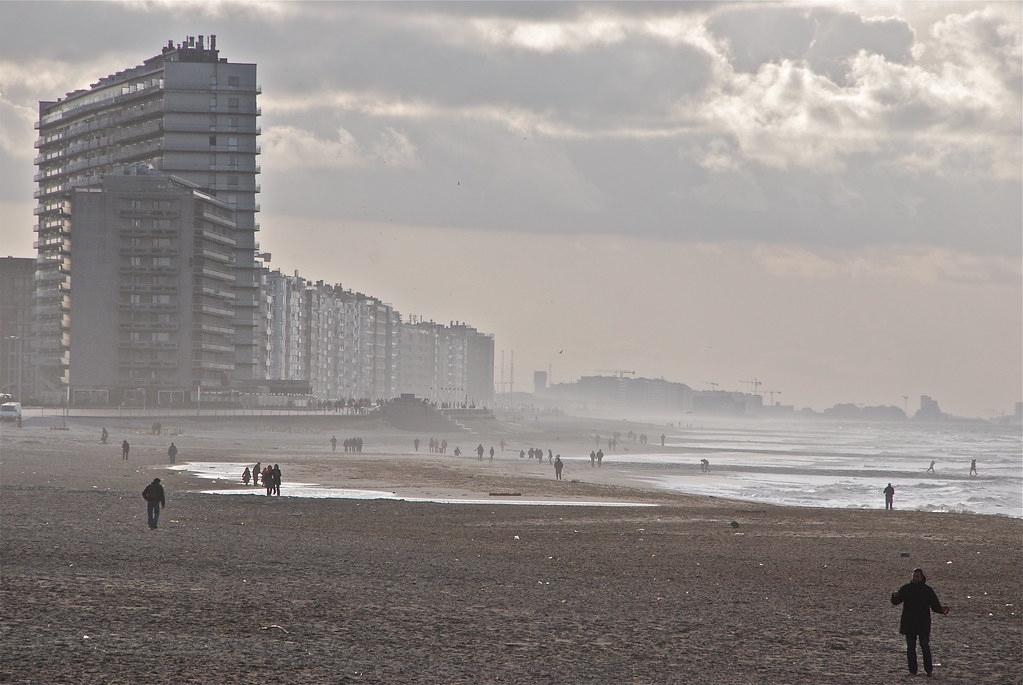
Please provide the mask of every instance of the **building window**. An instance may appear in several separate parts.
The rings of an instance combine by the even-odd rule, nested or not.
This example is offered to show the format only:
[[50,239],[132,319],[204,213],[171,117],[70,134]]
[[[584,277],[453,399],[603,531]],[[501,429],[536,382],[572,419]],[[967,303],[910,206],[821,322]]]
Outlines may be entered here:
[[217,144],[217,136],[215,135],[210,135],[209,138],[209,145],[212,146],[216,146]]
[[215,96],[211,96],[210,99],[210,110],[216,110],[217,108],[217,97]]
[[228,100],[228,110],[239,110],[239,98],[235,97],[229,97]]

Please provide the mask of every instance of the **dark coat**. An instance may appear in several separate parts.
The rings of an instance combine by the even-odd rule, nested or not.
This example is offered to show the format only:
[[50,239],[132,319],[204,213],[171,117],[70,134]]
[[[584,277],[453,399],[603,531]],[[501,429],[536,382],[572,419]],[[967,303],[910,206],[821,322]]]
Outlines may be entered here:
[[919,583],[911,582],[906,584],[890,596],[893,605],[903,605],[899,631],[902,634],[929,635],[931,626],[931,611],[942,613],[943,609],[933,589],[924,582]]
[[162,485],[158,483],[151,483],[143,490],[142,494],[143,498],[148,502],[152,503],[159,502],[162,506],[166,506],[165,495]]

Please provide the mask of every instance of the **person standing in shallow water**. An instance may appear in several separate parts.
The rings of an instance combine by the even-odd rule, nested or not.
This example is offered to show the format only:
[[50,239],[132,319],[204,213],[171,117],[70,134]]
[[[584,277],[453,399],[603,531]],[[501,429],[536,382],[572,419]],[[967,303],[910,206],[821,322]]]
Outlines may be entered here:
[[929,642],[931,625],[931,612],[947,615],[950,609],[941,604],[932,588],[926,584],[926,578],[922,569],[917,568],[913,570],[911,581],[892,593],[890,600],[893,605],[902,605],[899,633],[905,636],[907,647],[907,661],[909,673],[915,675],[918,670],[916,647],[918,640],[921,648],[926,675],[931,676],[933,671],[932,655]]
[[971,461],[969,475],[972,476],[976,476],[977,474],[976,460],[974,457]]
[[165,493],[159,478],[155,478],[142,492],[142,497],[147,501],[147,518],[150,529],[156,529],[158,526],[158,522],[161,506],[165,508],[166,504]]
[[893,510],[893,500],[895,492],[893,485],[889,482],[885,489],[883,491],[885,498],[885,510]]

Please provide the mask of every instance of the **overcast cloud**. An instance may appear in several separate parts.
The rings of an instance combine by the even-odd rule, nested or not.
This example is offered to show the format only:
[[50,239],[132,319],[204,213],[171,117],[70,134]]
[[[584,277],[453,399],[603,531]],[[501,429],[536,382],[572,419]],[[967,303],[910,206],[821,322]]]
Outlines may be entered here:
[[[789,360],[791,341],[767,327],[757,333],[774,356],[749,362],[724,358],[693,362],[702,342],[637,341],[633,329],[621,329],[636,359],[616,358],[613,344],[592,339],[593,350],[563,363],[565,377],[618,365],[699,385],[715,368],[737,365],[736,379],[760,374],[792,389],[790,401],[819,405],[839,400],[896,403],[902,394],[944,394],[963,411],[1009,410],[1020,393],[1021,121],[1021,5],[1011,3],[675,4],[370,4],[129,1],[116,3],[0,3],[0,239],[9,253],[31,253],[33,132],[37,99],[51,99],[155,53],[169,39],[215,32],[223,57],[259,64],[263,131],[261,244],[275,253],[275,265],[371,291],[369,279],[403,311],[447,317],[458,279],[483,279],[497,252],[441,263],[413,293],[396,288],[385,271],[413,271],[414,253],[395,252],[384,265],[350,236],[372,229],[409,245],[415,236],[474,236],[491,250],[494,237],[545,245],[554,269],[578,257],[571,246],[587,238],[621,246],[628,258],[602,263],[605,272],[544,271],[528,256],[489,290],[494,306],[450,313],[496,332],[498,349],[518,349],[520,386],[529,370],[546,366],[558,335],[595,323],[573,321],[559,298],[542,319],[550,335],[524,333],[516,280],[541,279],[554,291],[565,285],[560,277],[613,279],[628,289],[650,265],[636,256],[698,249],[706,269],[679,280],[678,273],[642,294],[642,306],[607,293],[606,314],[622,307],[645,306],[648,320],[674,307],[680,289],[710,298],[716,324],[727,311],[740,318],[748,313],[747,288],[781,288],[795,307],[788,283],[835,294],[873,278],[947,302],[943,312],[971,333],[943,341],[962,356],[962,369],[921,368],[918,375],[892,380],[904,358],[877,358],[857,375],[821,374],[827,355],[877,335],[876,321],[820,343],[820,359]],[[887,330],[913,325],[924,340],[938,334],[937,321],[892,310]],[[749,281],[713,284],[715,260],[744,262]],[[996,359],[972,347],[977,337],[1008,342]],[[706,331],[710,320],[690,319],[686,325]],[[998,313],[979,321],[977,306]],[[325,264],[323,246],[337,251]]]

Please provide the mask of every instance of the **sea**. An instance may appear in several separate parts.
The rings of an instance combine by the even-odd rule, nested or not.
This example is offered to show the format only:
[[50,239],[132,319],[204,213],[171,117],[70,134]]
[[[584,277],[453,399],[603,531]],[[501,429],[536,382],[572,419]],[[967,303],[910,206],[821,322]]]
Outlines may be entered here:
[[[804,507],[884,509],[884,489],[890,482],[895,489],[894,509],[1023,517],[1023,437],[1020,426],[980,423],[875,423],[722,419],[702,418],[665,431],[665,448],[660,448],[660,434],[650,434],[647,446],[621,435],[617,449],[606,454],[603,468],[615,470],[628,481],[647,488],[732,499]],[[356,499],[400,499],[451,504],[564,505],[587,506],[644,506],[637,502],[596,502],[533,500],[518,497],[478,499],[408,498],[389,492],[326,487],[313,483],[286,482],[281,494],[304,497],[336,497]],[[236,483],[245,464],[195,462],[171,468],[186,469],[213,481]],[[579,477],[591,468],[587,454],[564,454],[566,480]],[[204,492],[223,495],[260,494],[262,489],[232,489],[209,489]],[[970,475],[970,463],[976,458],[977,475]],[[933,473],[927,470],[933,460]]]
[[[1020,426],[979,423],[871,423],[790,421],[697,420],[665,432],[665,449],[660,449],[660,435],[650,435],[646,447],[621,437],[618,453],[607,455],[605,462],[626,470],[631,480],[678,492],[785,505],[838,508],[884,508],[883,490],[889,482],[895,489],[895,509],[984,514],[1023,518],[1023,437]],[[976,459],[977,475],[970,476],[971,459]],[[702,458],[709,462],[706,471],[700,465]],[[588,469],[588,456],[582,460]]]

